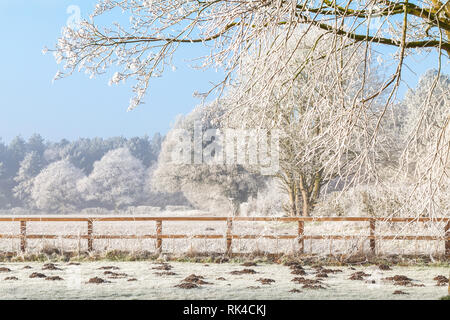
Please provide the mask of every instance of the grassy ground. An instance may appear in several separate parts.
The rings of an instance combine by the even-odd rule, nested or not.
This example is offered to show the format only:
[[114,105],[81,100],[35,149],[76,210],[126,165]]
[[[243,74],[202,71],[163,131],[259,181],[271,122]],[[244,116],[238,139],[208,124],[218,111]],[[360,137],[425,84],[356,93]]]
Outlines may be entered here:
[[[438,299],[448,293],[446,284],[437,285],[435,278],[439,276],[448,276],[448,267],[412,266],[393,266],[388,269],[373,265],[336,266],[324,268],[302,264],[302,274],[297,273],[299,264],[287,263],[283,264],[248,261],[244,264],[234,262],[210,263],[136,261],[132,262],[114,261],[96,261],[92,262],[58,262],[51,264],[40,262],[18,262],[0,263],[0,285],[1,299],[192,299],[196,300],[215,299],[241,300],[276,299],[292,299],[296,300],[309,299],[363,299],[367,300],[390,299]],[[407,277],[408,281],[394,282],[391,277]],[[354,273],[363,273],[362,278],[353,279]]]
[[350,266],[357,265],[361,266],[378,265],[382,264],[392,266],[418,266],[441,267],[450,267],[450,257],[446,256],[404,255],[386,255],[382,256],[368,255],[356,255],[352,256],[340,255],[329,256],[309,255],[293,255],[273,254],[261,252],[255,252],[251,254],[235,254],[228,256],[221,253],[202,253],[192,252],[182,255],[176,255],[166,254],[158,255],[153,252],[145,251],[140,252],[118,251],[118,250],[98,252],[62,252],[55,248],[49,248],[39,253],[24,254],[16,253],[0,253],[0,262],[68,262],[72,261],[77,262],[110,261],[157,261],[161,260],[168,261],[202,263],[223,263],[227,262],[236,263],[241,263],[247,261],[252,261],[268,263],[283,264],[289,262],[298,262],[304,265],[343,266]]

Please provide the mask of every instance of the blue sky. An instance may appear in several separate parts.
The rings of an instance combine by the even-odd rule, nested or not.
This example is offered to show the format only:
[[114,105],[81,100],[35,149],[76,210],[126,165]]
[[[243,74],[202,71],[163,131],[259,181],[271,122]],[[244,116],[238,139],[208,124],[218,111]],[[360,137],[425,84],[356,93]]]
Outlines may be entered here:
[[[52,55],[42,55],[43,46],[52,48],[70,15],[66,9],[71,5],[78,5],[81,9],[82,16],[87,17],[95,4],[96,0],[0,0],[0,34],[2,41],[2,47],[0,51],[0,136],[5,143],[18,135],[27,138],[34,133],[39,133],[48,140],[73,139],[83,137],[140,136],[145,134],[152,135],[156,132],[166,133],[177,114],[188,112],[200,102],[191,93],[208,89],[211,81],[218,81],[222,75],[213,71],[200,71],[189,68],[185,62],[188,57],[193,57],[207,53],[201,46],[184,50],[175,61],[178,68],[176,72],[169,71],[162,78],[153,80],[151,90],[146,99],[146,104],[131,112],[126,112],[131,93],[130,85],[108,86],[108,79],[104,77],[91,80],[85,74],[76,74],[71,77],[52,83],[52,79],[57,70],[57,66]],[[433,56],[409,61],[410,68],[418,75],[435,66]],[[405,80],[407,85],[414,87],[417,81],[417,76],[405,69]]]
[[[84,74],[77,74],[52,84],[52,79],[58,69],[52,54],[43,55],[41,51],[45,46],[52,48],[70,15],[66,12],[69,5],[78,5],[81,9],[82,16],[87,17],[97,1],[57,0],[0,0],[0,34],[3,43],[0,52],[0,136],[5,143],[17,135],[27,138],[34,133],[40,133],[45,139],[58,140],[63,138],[72,139],[83,137],[140,136],[146,134],[152,135],[156,132],[166,133],[177,114],[188,112],[202,101],[192,96],[193,92],[205,90],[210,87],[210,81],[220,80],[220,74],[213,71],[198,71],[185,66],[185,54],[176,61],[178,69],[174,72],[170,71],[161,78],[152,80],[152,87],[145,104],[130,112],[126,112],[132,92],[129,85],[108,86],[108,78],[104,77],[91,80]],[[184,52],[191,57],[204,53],[200,46]]]

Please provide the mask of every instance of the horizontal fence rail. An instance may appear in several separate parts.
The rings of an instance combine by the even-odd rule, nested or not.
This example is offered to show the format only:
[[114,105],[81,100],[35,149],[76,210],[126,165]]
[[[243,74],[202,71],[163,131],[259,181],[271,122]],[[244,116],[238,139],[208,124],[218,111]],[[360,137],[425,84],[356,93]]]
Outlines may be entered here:
[[[339,240],[364,239],[369,240],[371,252],[376,254],[376,240],[441,240],[445,242],[445,255],[450,257],[450,218],[394,218],[372,217],[0,217],[0,222],[20,222],[20,234],[0,234],[0,239],[20,239],[20,250],[25,253],[27,245],[27,239],[82,239],[87,240],[88,250],[93,252],[94,240],[105,239],[156,239],[156,253],[162,253],[162,239],[226,239],[226,253],[232,255],[232,239],[257,239],[261,238],[272,239],[297,239],[300,248],[298,253],[304,253],[304,240],[319,240],[328,239]],[[417,235],[376,235],[376,222],[407,223],[421,223],[430,222],[445,223],[444,232],[444,237]],[[308,235],[304,233],[305,222],[368,222],[370,235]],[[233,222],[251,222],[298,222],[297,235],[263,235],[233,234]],[[163,221],[167,222],[219,221],[226,222],[226,234],[198,234],[194,235],[180,234],[163,234]],[[140,221],[154,221],[156,225],[155,234],[137,235],[108,235],[94,234],[94,223],[109,222],[138,222]],[[87,222],[87,234],[79,235],[27,234],[27,222]]]

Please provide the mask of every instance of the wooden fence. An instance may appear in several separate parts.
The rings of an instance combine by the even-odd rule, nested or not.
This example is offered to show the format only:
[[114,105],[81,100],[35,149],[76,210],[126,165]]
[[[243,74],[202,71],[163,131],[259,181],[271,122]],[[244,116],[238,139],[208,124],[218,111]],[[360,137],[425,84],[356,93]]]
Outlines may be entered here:
[[[445,255],[450,256],[450,218],[382,218],[360,217],[282,217],[278,218],[266,217],[0,217],[0,222],[20,223],[20,234],[15,235],[7,234],[0,234],[0,239],[20,239],[20,248],[22,252],[26,252],[27,239],[83,239],[87,240],[88,251],[92,251],[94,246],[94,240],[99,239],[156,239],[156,252],[161,253],[163,239],[181,239],[185,238],[206,239],[225,239],[226,253],[232,255],[232,239],[255,239],[259,238],[278,239],[296,239],[299,244],[299,254],[304,252],[304,239],[324,239],[347,240],[358,238],[369,240],[371,253],[376,254],[376,242],[383,240],[441,240],[445,242]],[[422,223],[431,221],[444,223],[444,237],[417,235],[376,235],[376,222],[405,223]],[[241,221],[280,222],[297,222],[297,235],[266,235],[232,234],[233,224]],[[305,222],[368,222],[369,235],[307,235],[304,231]],[[194,235],[180,234],[163,234],[163,222],[172,222],[183,222],[204,221],[221,221],[226,222],[226,234],[198,234]],[[103,235],[94,233],[94,223],[109,222],[138,222],[141,221],[152,221],[156,222],[155,234],[135,235]],[[27,223],[32,223],[44,222],[87,222],[87,234],[80,235],[27,234]]]

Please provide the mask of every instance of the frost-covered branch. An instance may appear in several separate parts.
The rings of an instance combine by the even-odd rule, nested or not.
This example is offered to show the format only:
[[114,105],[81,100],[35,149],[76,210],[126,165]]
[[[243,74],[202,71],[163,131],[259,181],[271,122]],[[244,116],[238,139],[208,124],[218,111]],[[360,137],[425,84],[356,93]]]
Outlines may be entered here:
[[[307,35],[313,26],[338,37],[344,37],[348,40],[330,42],[330,47],[337,51],[343,50],[339,43],[360,42],[366,45],[377,44],[399,47],[410,51],[398,51],[394,59],[400,59],[405,55],[412,53],[412,49],[434,48],[440,52],[450,52],[450,20],[449,5],[438,2],[417,1],[359,0],[286,1],[280,0],[273,1],[261,0],[233,1],[225,0],[203,1],[182,0],[122,1],[103,0],[98,3],[89,20],[83,21],[79,29],[65,28],[54,50],[56,61],[64,63],[64,69],[57,74],[57,78],[68,75],[77,70],[82,70],[94,77],[110,68],[117,69],[109,83],[116,83],[130,79],[137,81],[134,87],[135,94],[129,105],[130,110],[142,103],[151,78],[161,76],[167,67],[172,65],[173,56],[182,44],[187,45],[202,44],[210,48],[210,56],[203,57],[202,67],[221,67],[225,70],[224,85],[233,79],[232,74],[240,64],[242,55],[263,46],[275,36],[289,39],[292,30],[302,28]],[[97,18],[102,17],[118,9],[131,19],[128,23],[106,25],[96,23]],[[407,36],[402,41],[401,26],[404,15],[408,16]],[[274,50],[266,54],[276,54]],[[286,50],[280,46],[277,50]]]

